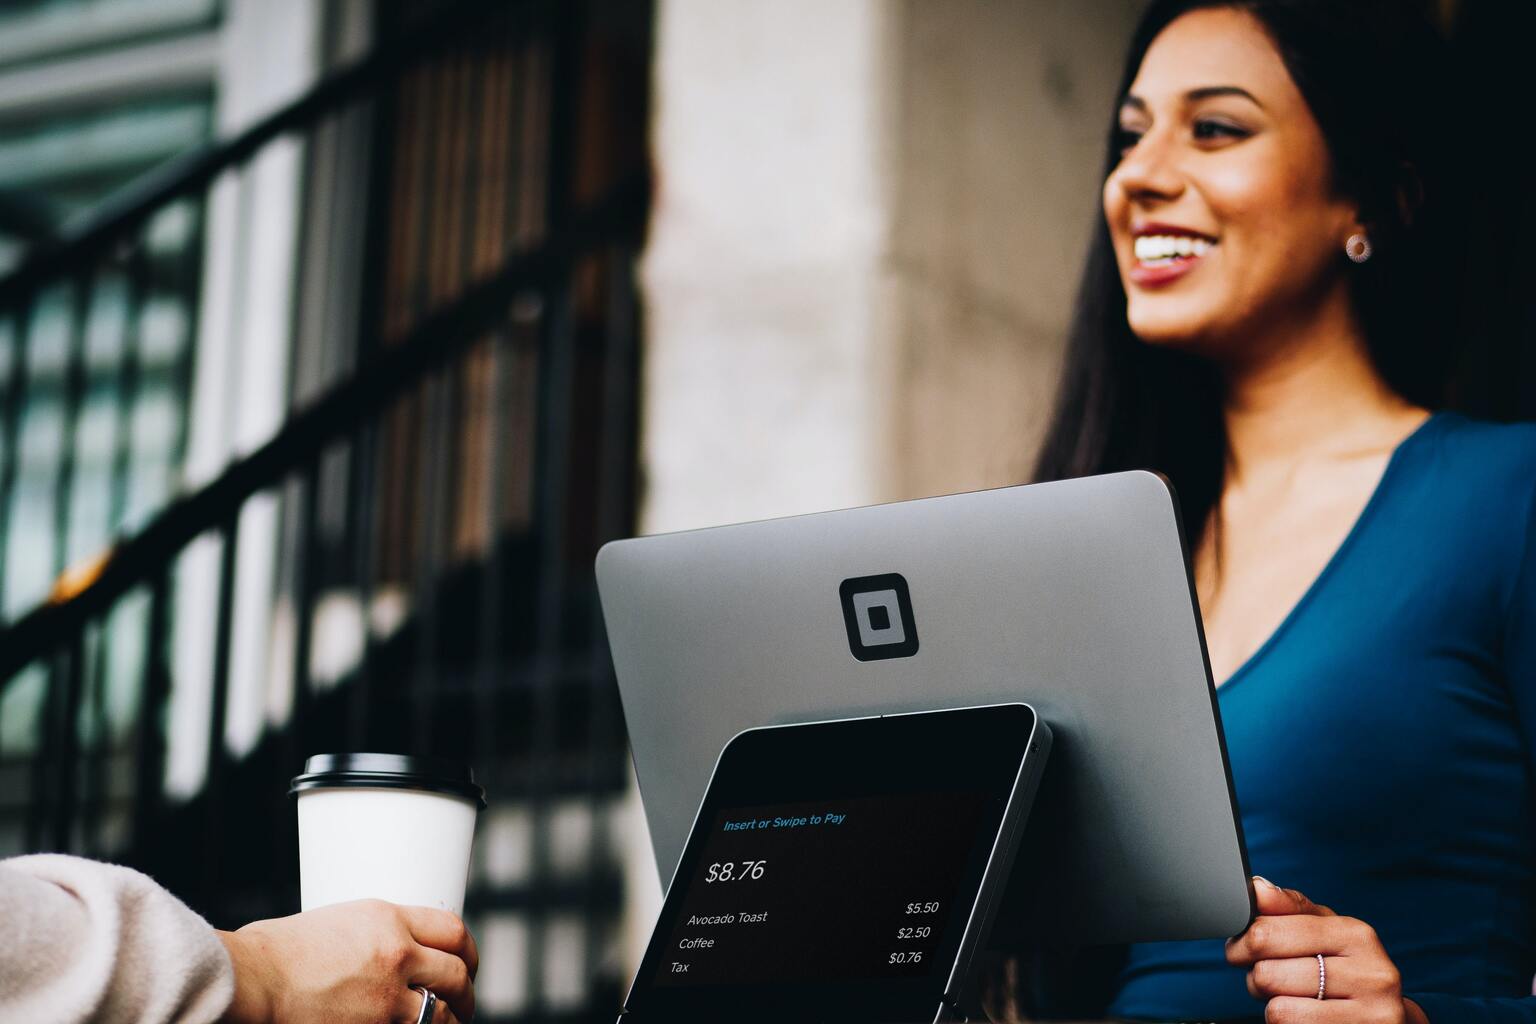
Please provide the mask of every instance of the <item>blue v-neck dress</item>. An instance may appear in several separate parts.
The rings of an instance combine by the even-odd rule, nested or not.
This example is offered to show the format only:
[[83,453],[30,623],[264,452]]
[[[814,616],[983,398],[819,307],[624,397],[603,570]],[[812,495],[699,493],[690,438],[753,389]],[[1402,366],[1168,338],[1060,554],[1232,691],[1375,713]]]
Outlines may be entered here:
[[[1493,425],[1442,412],[1430,418],[1396,448],[1372,497],[1331,561],[1267,642],[1217,692],[1252,871],[1373,926],[1401,972],[1405,994],[1420,1003],[1432,1024],[1536,1021],[1536,785],[1536,424]],[[1132,945],[1109,1012],[1115,1016],[1162,1020],[1250,1018],[1263,1009],[1245,990],[1244,971],[1226,965],[1221,941]]]

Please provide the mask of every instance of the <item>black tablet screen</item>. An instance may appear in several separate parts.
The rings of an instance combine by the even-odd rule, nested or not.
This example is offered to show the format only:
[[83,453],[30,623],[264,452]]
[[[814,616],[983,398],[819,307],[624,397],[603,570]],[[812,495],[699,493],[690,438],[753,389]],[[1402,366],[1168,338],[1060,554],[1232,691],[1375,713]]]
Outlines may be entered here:
[[658,964],[654,982],[663,985],[864,980],[921,976],[931,969],[973,844],[983,797],[964,791],[858,798],[728,809],[717,814],[691,878],[673,883],[688,886],[666,945],[670,956]]
[[853,1019],[888,1019],[880,1014],[936,1007],[953,967],[1035,726],[1032,712],[1022,704],[748,731],[735,739],[722,754],[626,1006],[646,1019],[699,1020],[728,1009],[737,1020],[804,1012],[807,1006]]

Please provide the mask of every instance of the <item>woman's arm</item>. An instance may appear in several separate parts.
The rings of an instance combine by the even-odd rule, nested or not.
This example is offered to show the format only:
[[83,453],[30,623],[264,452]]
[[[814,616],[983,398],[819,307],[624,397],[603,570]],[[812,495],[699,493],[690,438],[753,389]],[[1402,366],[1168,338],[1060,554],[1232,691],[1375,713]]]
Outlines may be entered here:
[[[1521,731],[1530,769],[1536,771],[1536,686],[1536,485],[1525,498],[1525,534],[1519,556],[1514,560],[1505,594],[1505,617],[1502,648],[1503,671]],[[1409,993],[1432,1024],[1528,1024],[1536,1021],[1536,997],[1483,999],[1432,993]]]
[[126,868],[62,855],[39,855],[0,860],[0,1020],[31,1020],[62,1024],[90,1021],[105,1024],[212,1024],[225,1011],[235,987],[228,957],[208,924],[148,877]]
[[473,976],[479,959],[473,939],[459,918],[445,911],[368,901],[336,905],[281,919],[254,922],[233,933],[216,933],[205,921],[147,876],[127,868],[63,855],[39,855],[0,861],[0,1020],[77,1024],[298,1024],[374,1024],[382,1020],[415,1020],[423,999],[411,986],[429,987],[440,999],[433,1024],[457,1024],[474,1014]]

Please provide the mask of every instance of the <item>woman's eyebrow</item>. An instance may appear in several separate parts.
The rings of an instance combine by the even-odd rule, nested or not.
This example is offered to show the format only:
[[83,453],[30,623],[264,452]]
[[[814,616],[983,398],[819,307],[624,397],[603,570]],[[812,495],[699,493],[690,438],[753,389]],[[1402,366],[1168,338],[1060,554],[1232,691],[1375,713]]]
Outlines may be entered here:
[[[1195,88],[1187,91],[1184,95],[1185,103],[1221,96],[1237,96],[1248,100],[1263,110],[1265,106],[1248,91],[1235,85],[1216,85]],[[1128,94],[1121,100],[1121,107],[1144,112],[1148,109],[1146,101],[1135,94]]]
[[1219,85],[1196,88],[1188,91],[1185,95],[1186,101],[1195,101],[1220,96],[1238,96],[1248,100],[1263,110],[1265,106],[1248,91],[1240,87],[1232,85]]

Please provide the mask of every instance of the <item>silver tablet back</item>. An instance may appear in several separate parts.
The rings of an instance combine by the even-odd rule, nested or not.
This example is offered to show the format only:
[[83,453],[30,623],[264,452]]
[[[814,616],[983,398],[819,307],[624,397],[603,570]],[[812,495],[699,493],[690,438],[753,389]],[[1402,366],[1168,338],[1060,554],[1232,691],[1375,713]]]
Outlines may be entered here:
[[735,733],[759,725],[1015,701],[1033,703],[1055,734],[1055,750],[1015,877],[1023,893],[1004,913],[1035,915],[1032,927],[1059,941],[1104,942],[1228,936],[1243,930],[1251,917],[1247,864],[1181,531],[1171,491],[1154,473],[1130,472],[1063,482],[1016,487],[613,542],[597,556],[598,582],[641,792],[661,877],[670,878],[719,750]]

